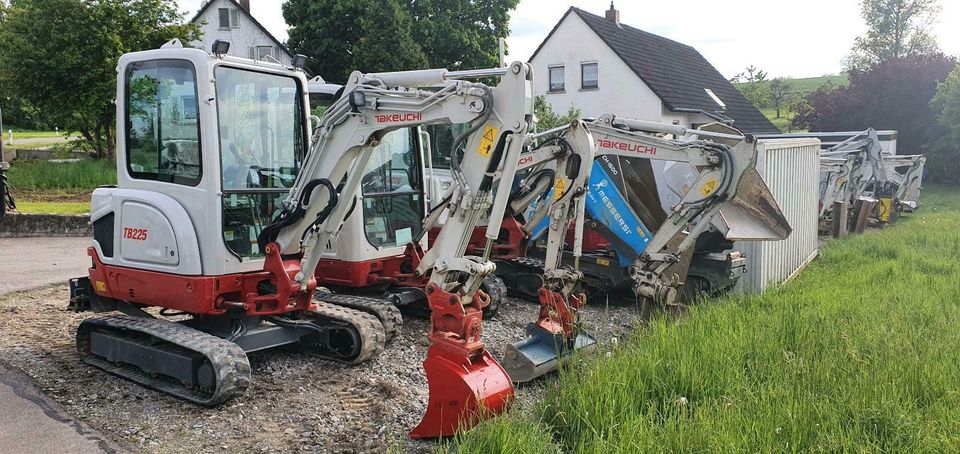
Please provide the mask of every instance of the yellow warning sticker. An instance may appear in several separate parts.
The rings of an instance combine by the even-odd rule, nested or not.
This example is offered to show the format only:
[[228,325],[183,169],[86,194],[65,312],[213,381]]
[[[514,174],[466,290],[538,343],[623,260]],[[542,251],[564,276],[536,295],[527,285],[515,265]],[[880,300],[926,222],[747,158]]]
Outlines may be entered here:
[[608,266],[610,265],[610,261],[606,259],[598,258],[596,260],[597,265],[598,264],[604,266]]
[[554,200],[558,200],[562,198],[566,191],[566,186],[567,182],[566,179],[557,177],[555,180],[554,189],[555,187],[554,194]]
[[106,290],[106,286],[105,282],[101,281],[95,281],[96,290],[101,292],[105,292]]
[[494,145],[498,131],[498,129],[490,125],[486,125],[479,145],[477,151],[482,157],[489,157],[494,147]]
[[704,185],[700,188],[700,192],[703,196],[707,196],[714,192],[718,185],[718,180],[714,177],[710,177]]

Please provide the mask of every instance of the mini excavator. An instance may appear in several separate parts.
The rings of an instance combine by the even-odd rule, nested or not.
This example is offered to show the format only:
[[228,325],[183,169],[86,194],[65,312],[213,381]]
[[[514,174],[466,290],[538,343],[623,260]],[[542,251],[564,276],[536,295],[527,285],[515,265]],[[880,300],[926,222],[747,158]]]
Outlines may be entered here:
[[[726,229],[722,234],[729,240],[779,240],[787,237],[792,229],[756,169],[756,140],[724,125],[713,124],[694,130],[678,126],[606,115],[540,134],[536,137],[547,144],[520,157],[521,168],[530,170],[511,198],[513,213],[533,212],[525,223],[519,215],[509,219],[515,228],[505,230],[494,247],[503,256],[524,256],[529,245],[545,229],[549,231],[543,264],[528,260],[518,262],[527,269],[512,269],[504,274],[540,274],[543,283],[538,292],[541,308],[539,320],[527,326],[527,339],[507,347],[503,363],[514,382],[528,381],[554,370],[561,359],[574,351],[591,347],[596,341],[576,325],[576,310],[587,302],[584,294],[576,292],[583,277],[581,266],[588,262],[624,262],[635,296],[661,306],[677,305],[693,248],[701,234],[710,229],[716,216],[721,218]],[[686,184],[688,189],[654,234],[624,202],[599,160],[587,159],[588,155],[608,156],[690,163],[697,175]],[[612,243],[612,249],[584,255],[582,251],[584,209],[603,236]],[[539,165],[534,157],[560,146],[570,148],[579,158],[564,167]],[[573,258],[562,267],[561,254],[570,219],[574,219]],[[554,202],[545,203],[537,196],[551,184]],[[683,141],[663,138],[657,135],[694,136],[697,140]],[[575,207],[574,217],[557,212]],[[564,197],[574,197],[575,202],[557,203]]]
[[[315,272],[324,250],[333,242],[353,204],[373,151],[390,131],[444,122],[470,125],[456,140],[458,153],[452,160],[453,181],[444,198],[445,222],[432,248],[417,257],[416,275],[430,277],[425,289],[431,310],[430,347],[424,364],[430,392],[426,414],[410,435],[415,439],[448,436],[506,408],[514,392],[509,378],[481,341],[481,306],[488,297],[478,287],[496,266],[484,258],[464,254],[478,219],[490,217],[487,237],[495,240],[533,112],[532,72],[528,64],[516,62],[505,68],[452,72],[440,69],[372,74],[353,72],[342,94],[320,118],[309,115],[302,56],[295,59],[293,67],[227,56],[229,42],[215,41],[212,52],[186,48],[176,39],[155,50],[125,54],[118,63],[117,186],[96,189],[90,202],[94,235],[88,276],[71,280],[71,308],[78,311],[118,311],[124,314],[84,319],[77,331],[77,345],[81,360],[118,376],[198,404],[213,406],[243,394],[250,380],[249,352],[285,346],[326,359],[357,365],[382,351],[394,307],[389,302],[318,294]],[[470,80],[498,80],[496,87]]]

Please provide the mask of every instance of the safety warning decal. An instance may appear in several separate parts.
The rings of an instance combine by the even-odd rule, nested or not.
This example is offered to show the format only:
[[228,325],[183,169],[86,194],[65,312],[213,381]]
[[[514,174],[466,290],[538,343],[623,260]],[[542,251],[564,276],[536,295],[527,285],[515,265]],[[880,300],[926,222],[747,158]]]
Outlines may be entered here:
[[489,157],[494,147],[494,143],[498,132],[498,129],[490,125],[486,125],[478,148],[478,153],[484,157]]
[[703,196],[707,196],[713,193],[719,184],[717,179],[714,177],[710,177],[704,185],[700,188],[700,192]]
[[567,180],[559,177],[555,179],[554,189],[555,187],[554,194],[554,199],[557,200],[561,199],[566,192],[566,188]]

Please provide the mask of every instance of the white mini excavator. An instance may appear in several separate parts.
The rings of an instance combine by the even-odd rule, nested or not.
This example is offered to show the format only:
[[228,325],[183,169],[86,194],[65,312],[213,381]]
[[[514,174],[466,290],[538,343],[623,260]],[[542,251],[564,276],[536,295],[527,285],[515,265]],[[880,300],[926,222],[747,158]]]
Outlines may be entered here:
[[[96,189],[91,200],[94,243],[88,250],[92,263],[87,277],[71,280],[71,307],[76,310],[119,311],[125,314],[85,319],[76,331],[81,360],[111,373],[198,404],[216,405],[242,394],[251,380],[247,353],[286,345],[326,359],[355,365],[382,351],[397,309],[387,302],[316,296],[315,270],[327,245],[334,243],[344,220],[351,211],[372,153],[389,131],[445,122],[470,125],[456,140],[458,154],[452,158],[453,183],[443,199],[447,219],[433,247],[418,260],[417,274],[430,277],[425,289],[431,310],[430,348],[424,364],[431,392],[425,416],[410,436],[417,438],[446,436],[504,410],[513,396],[512,382],[481,341],[481,305],[487,297],[478,287],[495,266],[484,258],[464,254],[477,220],[490,216],[487,237],[495,240],[533,110],[531,68],[521,62],[490,70],[451,72],[442,69],[374,74],[353,73],[342,94],[320,118],[310,116],[301,56],[292,67],[226,56],[230,43],[216,41],[212,52],[185,48],[175,39],[159,49],[123,55],[118,63],[117,186]],[[498,80],[494,87],[469,80]]]

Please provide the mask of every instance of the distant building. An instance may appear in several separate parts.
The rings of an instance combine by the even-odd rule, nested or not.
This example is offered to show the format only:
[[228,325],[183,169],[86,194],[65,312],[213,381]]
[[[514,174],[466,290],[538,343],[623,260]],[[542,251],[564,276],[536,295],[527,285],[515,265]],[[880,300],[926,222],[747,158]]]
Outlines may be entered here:
[[291,52],[250,14],[250,0],[205,0],[191,22],[199,25],[203,34],[201,41],[194,42],[190,45],[210,51],[215,40],[227,41],[231,43],[229,55],[260,60],[276,59],[284,64],[290,64],[293,56]]
[[692,127],[712,122],[726,122],[746,133],[778,133],[778,129],[694,48],[620,23],[620,15],[613,3],[603,18],[571,6],[529,59],[538,76],[535,82],[536,94],[543,95],[557,113],[565,113],[571,105],[579,108],[584,116],[596,116],[605,112],[638,119],[671,123]]

